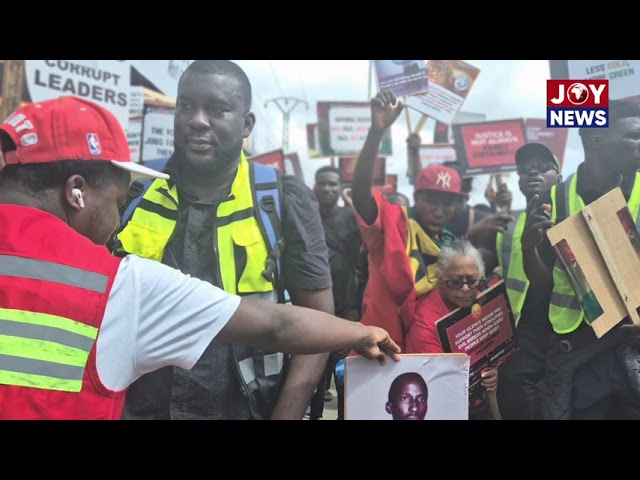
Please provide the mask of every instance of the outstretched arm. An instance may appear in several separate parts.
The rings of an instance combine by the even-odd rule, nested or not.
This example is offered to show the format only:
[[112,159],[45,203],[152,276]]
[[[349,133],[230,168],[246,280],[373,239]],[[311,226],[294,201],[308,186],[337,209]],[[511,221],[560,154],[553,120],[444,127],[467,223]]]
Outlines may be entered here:
[[401,101],[397,100],[394,94],[388,91],[381,91],[371,102],[372,123],[356,165],[353,179],[352,192],[353,204],[357,212],[368,225],[373,225],[378,215],[376,202],[372,194],[372,187],[375,170],[375,166],[381,141],[385,132],[395,121],[403,110],[404,106]]
[[317,310],[256,300],[242,300],[237,310],[218,335],[218,339],[233,343],[240,343],[267,350],[306,355],[341,350],[352,350],[369,359],[377,359],[381,364],[385,363],[387,354],[395,360],[399,360],[400,349],[384,329],[345,320]]

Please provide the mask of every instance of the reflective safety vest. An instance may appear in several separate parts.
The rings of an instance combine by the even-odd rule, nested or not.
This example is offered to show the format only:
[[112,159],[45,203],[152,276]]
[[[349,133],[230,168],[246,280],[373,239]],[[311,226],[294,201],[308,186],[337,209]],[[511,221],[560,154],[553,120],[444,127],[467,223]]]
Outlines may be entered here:
[[101,382],[96,367],[96,343],[111,288],[121,260],[110,255],[107,249],[96,245],[51,214],[32,208],[10,205],[0,205],[0,224],[2,228],[0,239],[0,419],[86,419],[109,420],[120,418],[124,403],[124,392],[109,391]]
[[521,212],[516,222],[510,223],[505,233],[498,233],[496,248],[497,246],[498,261],[502,272],[501,276],[505,281],[505,285],[510,304],[514,315],[516,327],[518,325],[530,283],[525,273],[523,263],[523,257],[521,245],[521,239],[526,219],[526,212]]
[[[583,320],[590,325],[589,321],[585,316],[581,305],[569,281],[559,260],[556,260],[553,270],[553,279],[554,285],[550,302],[549,318],[555,332],[559,334],[565,334],[573,332],[579,327]],[[577,213],[585,207],[584,202],[577,192],[577,175],[572,174],[569,178],[551,189],[552,209],[552,219],[556,224]],[[638,214],[640,210],[640,174],[636,174],[634,186],[628,204],[632,216],[636,221],[637,226],[639,221]]]
[[[282,188],[279,174],[275,168],[248,161],[243,153],[229,196],[217,205],[215,225],[212,226],[212,247],[217,258],[216,285],[228,292],[247,298],[256,298],[273,301],[283,301],[284,295],[281,286],[280,256],[284,243],[281,222]],[[162,262],[166,247],[174,234],[180,221],[178,189],[171,181],[156,179],[148,188],[133,211],[130,220],[123,219],[123,227],[118,234],[115,244],[116,253],[127,253]],[[268,418],[279,393],[280,379],[285,359],[283,354],[278,352],[263,352],[244,345],[233,344],[234,358],[238,375],[243,391],[248,398],[254,418]]]

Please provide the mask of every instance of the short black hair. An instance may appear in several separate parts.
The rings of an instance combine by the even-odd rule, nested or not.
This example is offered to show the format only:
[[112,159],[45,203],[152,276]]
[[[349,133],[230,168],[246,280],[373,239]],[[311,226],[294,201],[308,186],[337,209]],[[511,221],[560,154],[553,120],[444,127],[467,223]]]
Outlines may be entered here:
[[457,160],[442,161],[442,165],[453,169],[460,175],[461,179],[461,189],[462,193],[469,194],[473,189],[473,183],[474,177],[468,177],[463,176],[463,172],[462,168],[460,164]]
[[407,196],[400,192],[393,192],[391,193],[386,193],[384,194],[385,200],[386,198],[389,203],[397,203],[393,200],[397,198],[404,200],[405,201],[407,206],[409,207],[411,206],[411,202],[409,198]]
[[315,173],[315,178],[316,184],[320,174],[327,173],[333,173],[337,174],[341,185],[343,182],[342,174],[340,169],[334,166],[328,165],[329,166],[324,166],[318,169]]
[[47,163],[23,165],[19,164],[6,165],[0,172],[0,189],[10,184],[19,189],[39,198],[45,197],[52,189],[64,186],[67,180],[74,175],[81,175],[90,187],[98,190],[114,183],[127,181],[129,177],[129,172],[115,166],[109,162],[98,160],[66,160]]
[[235,63],[228,60],[194,60],[185,70],[181,76],[179,83],[181,82],[183,77],[189,73],[195,73],[215,75],[228,76],[235,78],[239,82],[246,102],[245,106],[248,111],[251,107],[252,101],[252,89],[251,84],[244,70]]
[[[640,105],[624,100],[611,100],[609,103],[609,126],[613,125],[617,121],[625,118],[640,117]],[[583,128],[585,127],[579,129],[579,134],[583,142],[583,147],[588,145],[584,142],[594,135],[598,135],[601,133],[599,129],[591,128]]]
[[428,388],[426,382],[423,377],[419,373],[415,372],[407,372],[400,375],[394,379],[389,389],[388,396],[388,401],[393,402],[400,392],[402,387],[408,383],[414,383],[423,386],[425,391],[428,396]]

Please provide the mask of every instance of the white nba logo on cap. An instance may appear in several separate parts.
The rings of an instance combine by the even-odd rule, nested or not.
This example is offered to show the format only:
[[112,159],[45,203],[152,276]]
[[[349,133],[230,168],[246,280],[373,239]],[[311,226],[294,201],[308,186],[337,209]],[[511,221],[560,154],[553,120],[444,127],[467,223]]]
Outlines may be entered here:
[[97,135],[93,133],[91,133],[87,135],[87,138],[91,154],[96,155],[102,154],[101,153],[101,149],[99,141]]

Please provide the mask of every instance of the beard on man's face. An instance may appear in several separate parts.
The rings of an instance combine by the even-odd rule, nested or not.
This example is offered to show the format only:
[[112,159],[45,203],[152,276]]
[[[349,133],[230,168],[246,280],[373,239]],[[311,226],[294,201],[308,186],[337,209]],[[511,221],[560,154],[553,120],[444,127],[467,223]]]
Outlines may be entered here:
[[241,153],[243,145],[243,140],[240,140],[236,145],[226,150],[216,151],[213,159],[204,161],[203,160],[191,161],[183,148],[175,146],[175,153],[181,169],[187,168],[197,175],[208,176],[214,176],[235,167]]

